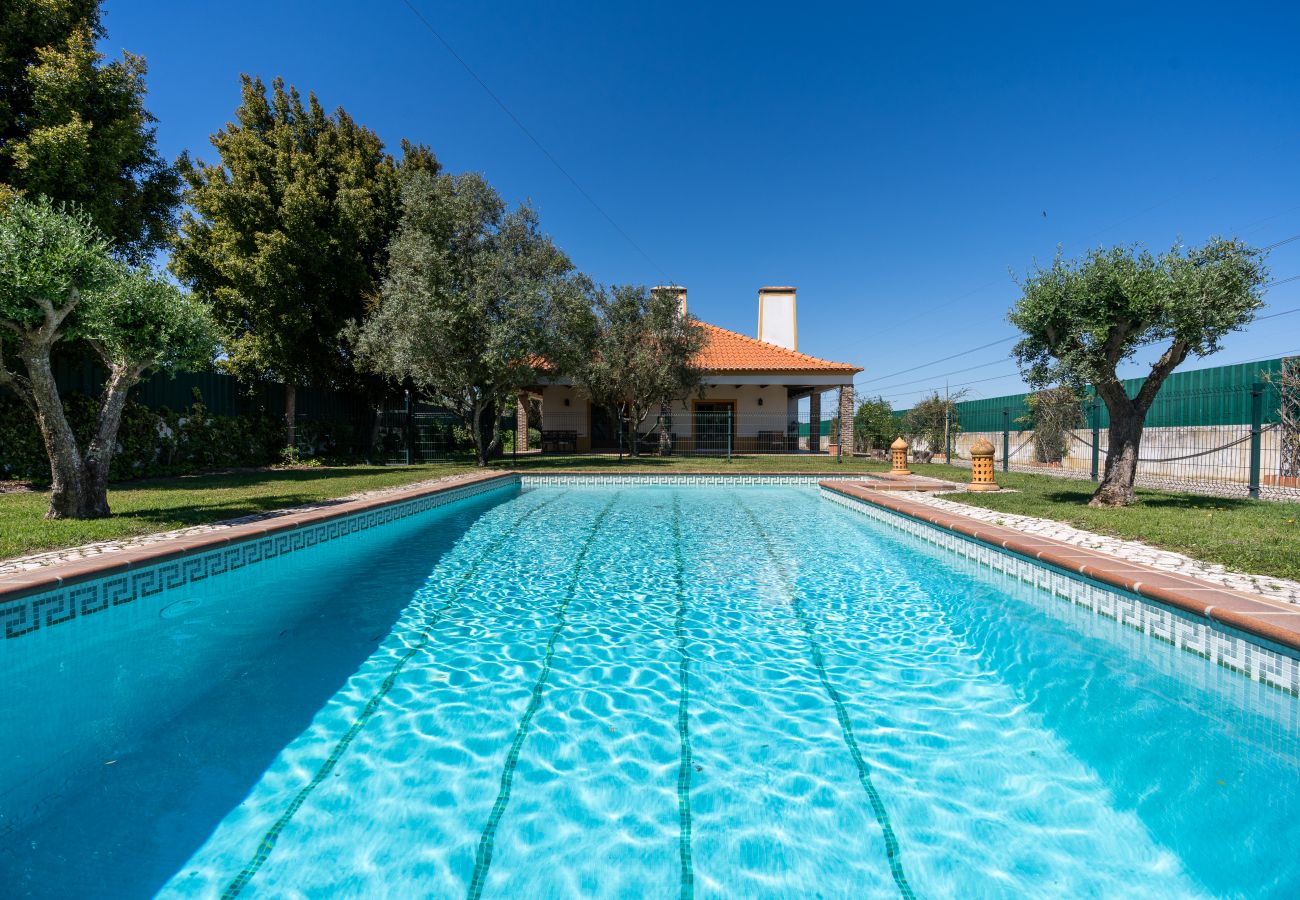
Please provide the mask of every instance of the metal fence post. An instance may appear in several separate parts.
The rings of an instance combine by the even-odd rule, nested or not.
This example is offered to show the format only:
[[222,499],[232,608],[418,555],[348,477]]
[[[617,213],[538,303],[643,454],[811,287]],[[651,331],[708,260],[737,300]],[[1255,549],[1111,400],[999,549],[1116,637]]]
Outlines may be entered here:
[[1091,418],[1092,442],[1091,475],[1091,479],[1095,482],[1099,480],[1100,463],[1099,412],[1099,401],[1095,396],[1091,402],[1090,408]]
[[1002,452],[1003,458],[1003,472],[1009,471],[1009,408],[1004,407],[1002,411],[1003,417],[1003,434],[1002,432],[1003,444]]
[[732,456],[732,411],[729,407],[726,414],[726,423],[727,459],[730,463]]
[[1253,499],[1259,499],[1260,493],[1261,446],[1262,424],[1262,417],[1264,384],[1257,382],[1251,385],[1251,417],[1249,479],[1249,496]]
[[412,461],[412,429],[411,412],[412,406],[410,390],[406,390],[404,400],[403,430],[404,442],[404,451],[405,465],[410,466]]

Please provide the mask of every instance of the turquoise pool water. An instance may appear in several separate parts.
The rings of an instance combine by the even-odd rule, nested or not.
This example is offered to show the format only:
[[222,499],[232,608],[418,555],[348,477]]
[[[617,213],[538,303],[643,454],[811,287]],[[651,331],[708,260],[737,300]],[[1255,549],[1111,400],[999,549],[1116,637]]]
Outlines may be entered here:
[[1292,897],[1300,895],[1300,732],[1296,699],[822,500],[812,488],[545,488],[488,494],[172,591],[125,614],[88,618],[0,644],[0,894],[17,897],[259,896],[710,897]]

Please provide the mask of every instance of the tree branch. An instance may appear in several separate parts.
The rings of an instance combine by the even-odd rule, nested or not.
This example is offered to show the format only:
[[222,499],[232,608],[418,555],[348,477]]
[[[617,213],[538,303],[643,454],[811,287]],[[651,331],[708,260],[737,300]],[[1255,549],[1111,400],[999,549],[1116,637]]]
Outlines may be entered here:
[[1164,381],[1173,370],[1184,361],[1190,349],[1190,344],[1175,339],[1153,366],[1134,401],[1135,405],[1144,413],[1151,405]]

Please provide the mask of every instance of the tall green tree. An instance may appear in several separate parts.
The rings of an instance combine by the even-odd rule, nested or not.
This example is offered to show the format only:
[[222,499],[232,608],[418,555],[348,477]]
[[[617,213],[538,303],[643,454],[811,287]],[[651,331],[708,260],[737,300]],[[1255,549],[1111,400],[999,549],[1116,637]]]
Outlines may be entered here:
[[903,418],[904,431],[911,437],[922,440],[931,454],[946,453],[948,439],[961,430],[958,403],[965,395],[964,391],[953,392],[944,397],[936,390],[929,396],[915,403]]
[[[1249,324],[1260,306],[1267,271],[1260,255],[1238,240],[1214,238],[1199,248],[1177,246],[1158,256],[1136,246],[1091,250],[1082,260],[1064,260],[1059,252],[1050,267],[1034,269],[1021,283],[1022,295],[1008,319],[1025,334],[1013,350],[1028,383],[1038,389],[1061,383],[1080,391],[1089,382],[1106,405],[1111,419],[1104,476],[1089,506],[1125,506],[1135,502],[1134,484],[1145,417],[1165,380],[1188,356],[1204,356],[1217,351],[1224,336]],[[1140,349],[1154,346],[1161,348],[1139,390],[1130,398],[1116,370]]]
[[898,434],[900,424],[894,416],[891,404],[881,396],[874,399],[863,399],[858,403],[854,418],[855,439],[858,446],[865,449],[885,450]]
[[[109,242],[85,214],[66,214],[44,198],[36,202],[11,197],[0,211],[0,383],[11,389],[35,415],[49,459],[52,487],[48,518],[95,518],[109,515],[107,482],[121,417],[130,389],[148,372],[198,366],[210,363],[215,348],[214,329],[206,307],[148,269],[132,269],[109,256]],[[80,447],[67,419],[51,367],[51,353],[59,342],[80,340],[90,344],[107,370],[93,433],[85,447]]]
[[401,224],[391,243],[386,275],[374,310],[352,334],[361,367],[413,388],[423,399],[454,412],[473,435],[478,465],[485,465],[501,444],[499,421],[505,410],[514,408],[519,390],[534,383],[554,347],[557,324],[580,310],[585,299],[568,257],[540,232],[536,215],[528,206],[510,211],[489,184],[478,174],[436,175],[413,173],[404,186]]
[[77,204],[109,239],[114,255],[138,263],[170,240],[180,184],[177,173],[156,151],[154,118],[144,106],[146,65],[142,57],[124,52],[121,60],[107,61],[95,48],[96,41],[104,37],[99,0],[8,0],[0,6],[0,186],[31,199],[41,196]]
[[[639,456],[638,430],[652,412],[657,413],[674,401],[681,401],[701,391],[703,373],[696,361],[707,340],[703,329],[680,309],[678,294],[672,289],[656,290],[639,286],[621,285],[595,289],[592,317],[571,319],[583,328],[567,342],[579,352],[570,352],[572,377],[575,385],[595,404],[606,407],[623,430],[630,455]],[[661,448],[666,434],[661,431]]]
[[[351,385],[357,373],[340,333],[349,321],[360,319],[377,292],[386,246],[397,223],[400,188],[399,164],[385,151],[378,135],[355,122],[342,108],[328,115],[312,93],[305,103],[297,91],[277,78],[268,93],[261,79],[241,76],[242,101],[234,120],[210,138],[219,159],[211,164],[183,157],[180,165],[187,187],[181,234],[173,258],[173,269],[213,310],[224,335],[225,367],[244,380],[280,380],[285,386],[286,444],[293,446],[297,387]],[[435,173],[439,165],[427,148],[404,143],[404,168]]]

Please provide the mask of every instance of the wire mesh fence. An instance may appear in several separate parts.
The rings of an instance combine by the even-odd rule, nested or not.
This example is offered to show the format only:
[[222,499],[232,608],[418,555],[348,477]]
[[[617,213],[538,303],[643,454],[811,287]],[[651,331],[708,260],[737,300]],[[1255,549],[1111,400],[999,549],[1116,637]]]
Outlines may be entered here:
[[[457,415],[448,411],[417,404],[408,407],[403,401],[393,401],[384,405],[377,415],[373,440],[375,460],[387,465],[410,465],[431,462],[467,460],[474,456],[475,447],[472,433]],[[497,455],[516,454],[516,419],[514,413],[500,417],[499,427],[501,439],[497,449]]]
[[541,416],[539,450],[544,453],[607,453],[700,456],[810,454],[836,455],[841,449],[837,442],[838,422],[834,417],[820,418],[814,429],[806,411],[800,414],[737,411],[733,404],[700,402],[690,409],[667,415],[648,415],[635,423],[625,414],[596,407],[576,412],[543,410]]
[[[1289,396],[1279,378],[1245,384],[1161,391],[1146,417],[1139,450],[1136,481],[1139,486],[1179,490],[1216,496],[1300,501],[1300,436],[1297,420],[1286,418],[1287,409],[1300,406],[1300,397]],[[952,463],[969,466],[969,446],[981,436],[994,443],[996,464],[1003,470],[1035,472],[1096,481],[1104,473],[1109,449],[1109,421],[1104,404],[1091,394],[1081,401],[1078,421],[1084,425],[1047,434],[1035,428],[1032,418],[1023,414],[1013,417],[1013,409],[981,410],[974,424],[985,426],[978,431],[958,419]]]

